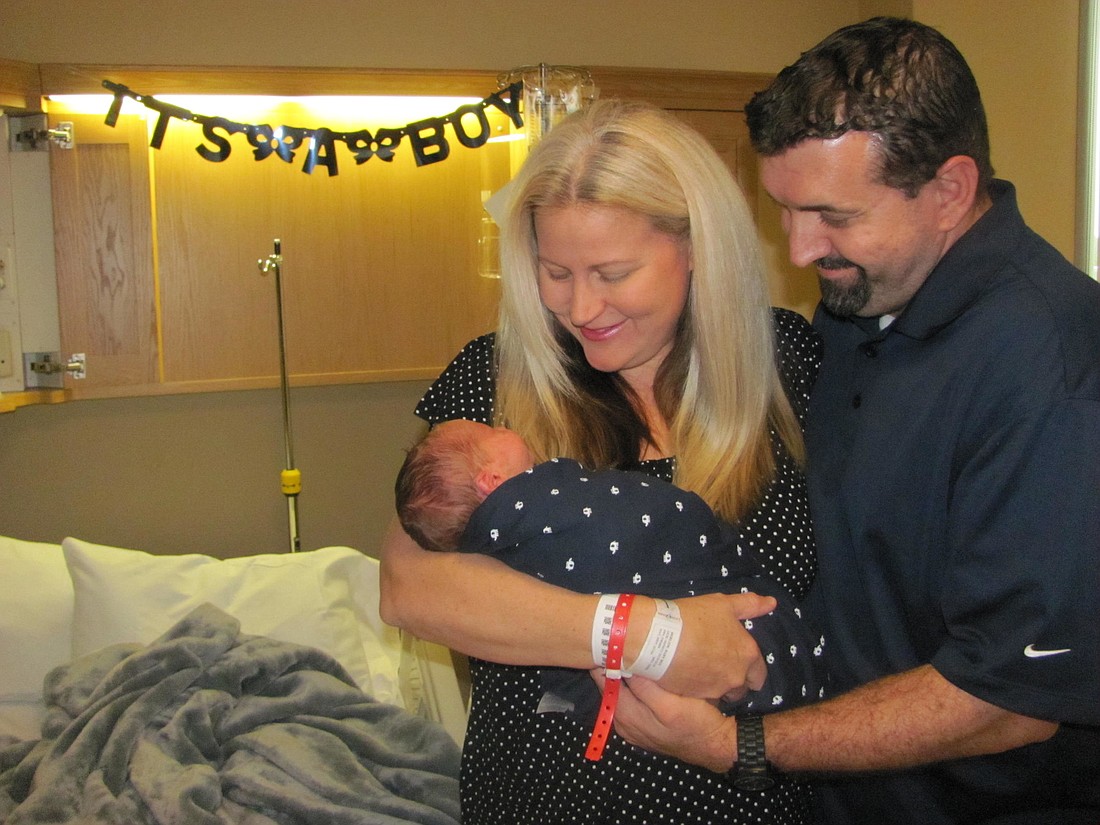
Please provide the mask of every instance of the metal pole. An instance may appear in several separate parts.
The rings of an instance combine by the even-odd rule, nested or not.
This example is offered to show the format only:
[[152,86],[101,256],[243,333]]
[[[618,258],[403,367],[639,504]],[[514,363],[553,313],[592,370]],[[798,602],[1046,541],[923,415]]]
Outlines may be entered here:
[[553,108],[553,95],[548,91],[550,67],[544,63],[539,63],[539,69],[540,129],[540,139],[546,136],[552,125],[551,117]]
[[278,325],[278,338],[285,453],[285,468],[280,475],[281,492],[287,497],[290,546],[290,553],[298,552],[300,548],[300,538],[298,528],[297,497],[301,490],[301,472],[295,468],[294,461],[288,375],[287,369],[281,267],[282,260],[280,239],[274,239],[274,252],[265,259],[261,259],[258,264],[263,275],[273,270],[275,275],[276,298]]

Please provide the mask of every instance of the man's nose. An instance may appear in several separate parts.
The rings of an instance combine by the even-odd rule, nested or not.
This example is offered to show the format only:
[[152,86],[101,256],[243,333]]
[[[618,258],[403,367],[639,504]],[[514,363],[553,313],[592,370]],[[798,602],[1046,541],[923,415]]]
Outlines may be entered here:
[[815,214],[794,214],[784,221],[788,236],[789,254],[792,264],[798,267],[805,267],[822,258],[829,256],[831,252],[831,246]]

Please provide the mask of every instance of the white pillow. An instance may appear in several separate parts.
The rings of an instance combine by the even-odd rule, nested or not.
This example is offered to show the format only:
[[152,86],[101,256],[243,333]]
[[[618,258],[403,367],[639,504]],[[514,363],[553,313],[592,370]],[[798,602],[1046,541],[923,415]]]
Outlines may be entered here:
[[333,547],[298,553],[259,555],[221,560],[202,555],[158,556],[139,551],[102,546],[67,537],[62,545],[75,592],[71,654],[76,658],[116,642],[150,643],[200,604],[208,601],[239,619],[243,632],[320,648],[340,661],[363,690],[381,701],[402,705],[398,676],[400,645],[398,631],[383,624],[378,615],[378,561],[348,547]]
[[40,726],[45,713],[43,698],[43,679],[51,669],[69,660],[72,641],[73,590],[60,545],[24,541],[0,536],[0,570],[3,574],[3,584],[0,588],[0,734],[13,735],[21,739],[40,739]]

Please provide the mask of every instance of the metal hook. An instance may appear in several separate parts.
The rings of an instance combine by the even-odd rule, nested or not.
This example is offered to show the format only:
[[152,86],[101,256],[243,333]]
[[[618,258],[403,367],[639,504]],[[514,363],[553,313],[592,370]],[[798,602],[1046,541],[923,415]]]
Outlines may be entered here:
[[282,256],[274,254],[263,259],[259,259],[257,263],[261,273],[265,275],[280,266],[282,261]]
[[281,253],[281,239],[274,239],[273,244],[274,252],[265,258],[257,260],[258,266],[262,274],[266,274],[274,269],[278,275],[278,268],[281,264],[283,259]]

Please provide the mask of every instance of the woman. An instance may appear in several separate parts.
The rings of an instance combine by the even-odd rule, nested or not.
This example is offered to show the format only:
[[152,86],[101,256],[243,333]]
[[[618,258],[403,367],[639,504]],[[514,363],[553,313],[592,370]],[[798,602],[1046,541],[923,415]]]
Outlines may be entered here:
[[[507,425],[522,434],[538,460],[562,454],[589,466],[639,469],[699,494],[722,518],[735,522],[770,574],[800,598],[813,580],[813,549],[802,477],[800,419],[819,359],[819,347],[806,322],[791,312],[772,312],[751,216],[729,171],[701,136],[665,112],[642,104],[599,102],[565,119],[534,149],[516,179],[502,235],[502,297],[498,333],[471,341],[424,397],[416,413],[433,424],[456,417]],[[806,788],[788,778],[764,793],[738,793],[726,777],[643,751],[613,736],[598,763],[583,758],[590,731],[566,713],[539,713],[539,665],[591,668],[590,632],[597,599],[542,585],[483,557],[426,553],[395,528],[383,547],[383,617],[473,656],[475,692],[463,762],[463,813],[465,822],[799,822],[807,820]],[[739,621],[767,612],[772,602],[749,595],[681,599],[685,635],[661,686],[684,694],[717,698],[759,687],[766,670]],[[636,657],[656,608],[652,600],[639,599],[631,612],[625,661]]]

